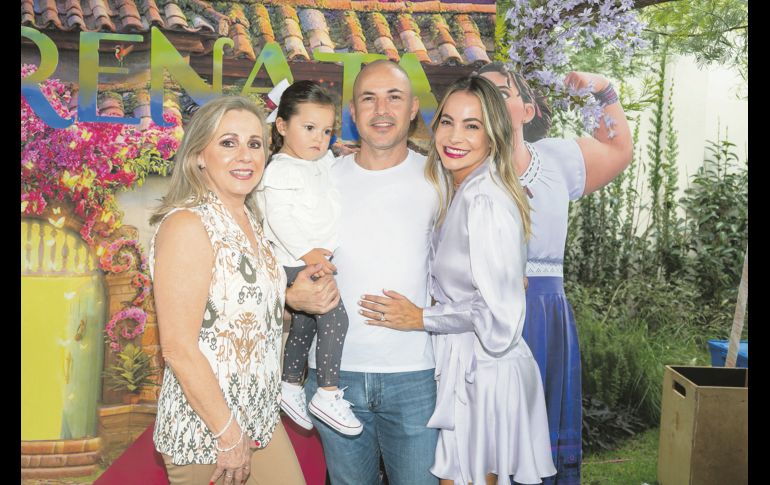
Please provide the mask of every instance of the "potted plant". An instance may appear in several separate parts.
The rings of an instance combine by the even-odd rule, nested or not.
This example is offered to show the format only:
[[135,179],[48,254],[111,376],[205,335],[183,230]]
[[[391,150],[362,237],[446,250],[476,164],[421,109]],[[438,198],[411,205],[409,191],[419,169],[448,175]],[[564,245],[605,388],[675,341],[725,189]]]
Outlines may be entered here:
[[123,398],[133,403],[138,402],[140,391],[142,387],[158,385],[150,379],[156,374],[157,368],[151,363],[150,356],[132,343],[128,343],[117,355],[118,359],[117,363],[105,370],[104,375],[108,382],[110,389],[118,391],[129,391]]

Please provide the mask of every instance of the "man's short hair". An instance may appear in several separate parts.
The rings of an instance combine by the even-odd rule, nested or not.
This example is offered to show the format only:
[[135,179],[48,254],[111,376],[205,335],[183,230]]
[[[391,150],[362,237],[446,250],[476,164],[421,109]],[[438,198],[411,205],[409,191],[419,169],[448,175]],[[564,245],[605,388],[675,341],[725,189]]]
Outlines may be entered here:
[[402,74],[407,81],[410,89],[409,95],[413,97],[411,82],[407,73],[399,64],[389,59],[378,59],[376,60],[364,65],[359,72],[354,81],[353,90],[353,98],[355,102],[355,99],[361,76],[366,70],[372,67],[384,64],[388,65],[392,67]]
[[[410,79],[405,69],[398,63],[390,59],[378,59],[364,65],[359,72],[354,81],[352,102],[355,104],[357,95],[357,92],[361,75],[367,69],[373,66],[377,66],[382,64],[386,64],[392,67],[397,71],[403,74],[404,77],[407,81],[409,88],[409,96],[414,98],[414,94]],[[417,127],[418,119],[420,115],[419,111],[416,117],[410,121],[408,136],[412,136]]]

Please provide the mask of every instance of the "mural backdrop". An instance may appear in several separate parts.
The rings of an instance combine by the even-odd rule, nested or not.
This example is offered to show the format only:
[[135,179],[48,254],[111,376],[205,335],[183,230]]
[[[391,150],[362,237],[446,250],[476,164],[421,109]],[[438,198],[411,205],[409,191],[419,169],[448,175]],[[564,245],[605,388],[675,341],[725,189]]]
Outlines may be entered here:
[[411,141],[418,150],[430,139],[426,125],[448,83],[490,61],[494,48],[495,3],[489,0],[404,2],[339,0],[239,1],[211,2],[200,0],[21,0],[22,77],[21,130],[22,477],[28,479],[79,477],[89,484],[153,422],[162,362],[146,258],[146,246],[153,229],[147,226],[148,213],[162,194],[185,124],[200,104],[223,94],[245,94],[264,106],[267,92],[281,80],[313,79],[323,83],[339,100],[337,138],[353,145],[358,137],[347,110],[354,79],[362,64],[383,57],[399,62],[409,74],[421,103],[422,119]]

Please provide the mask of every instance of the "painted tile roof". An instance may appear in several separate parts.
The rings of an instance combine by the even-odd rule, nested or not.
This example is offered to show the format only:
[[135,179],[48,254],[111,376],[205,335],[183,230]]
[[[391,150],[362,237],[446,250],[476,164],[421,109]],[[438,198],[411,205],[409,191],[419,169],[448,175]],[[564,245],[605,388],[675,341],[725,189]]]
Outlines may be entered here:
[[[21,25],[44,31],[143,33],[155,26],[166,32],[191,33],[210,40],[225,36],[234,40],[234,47],[226,52],[226,57],[255,60],[265,42],[277,41],[281,44],[288,60],[309,61],[314,48],[324,52],[346,52],[381,53],[396,61],[405,52],[413,52],[422,63],[429,65],[457,65],[489,62],[494,46],[495,0],[472,0],[462,3],[458,0],[388,1],[380,0],[282,0],[209,2],[200,0],[21,0]],[[209,50],[214,42],[203,42]]]

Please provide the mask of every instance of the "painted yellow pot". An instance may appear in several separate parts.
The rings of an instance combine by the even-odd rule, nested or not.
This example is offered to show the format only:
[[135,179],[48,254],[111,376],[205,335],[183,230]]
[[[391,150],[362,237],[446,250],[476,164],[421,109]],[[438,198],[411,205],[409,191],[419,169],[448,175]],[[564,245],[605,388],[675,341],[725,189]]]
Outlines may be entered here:
[[21,437],[23,441],[46,440],[69,440],[97,435],[97,402],[101,391],[103,359],[103,325],[106,320],[106,299],[103,277],[92,249],[87,246],[77,233],[41,220],[23,219],[21,223],[21,275],[22,309],[21,320],[22,354]]

